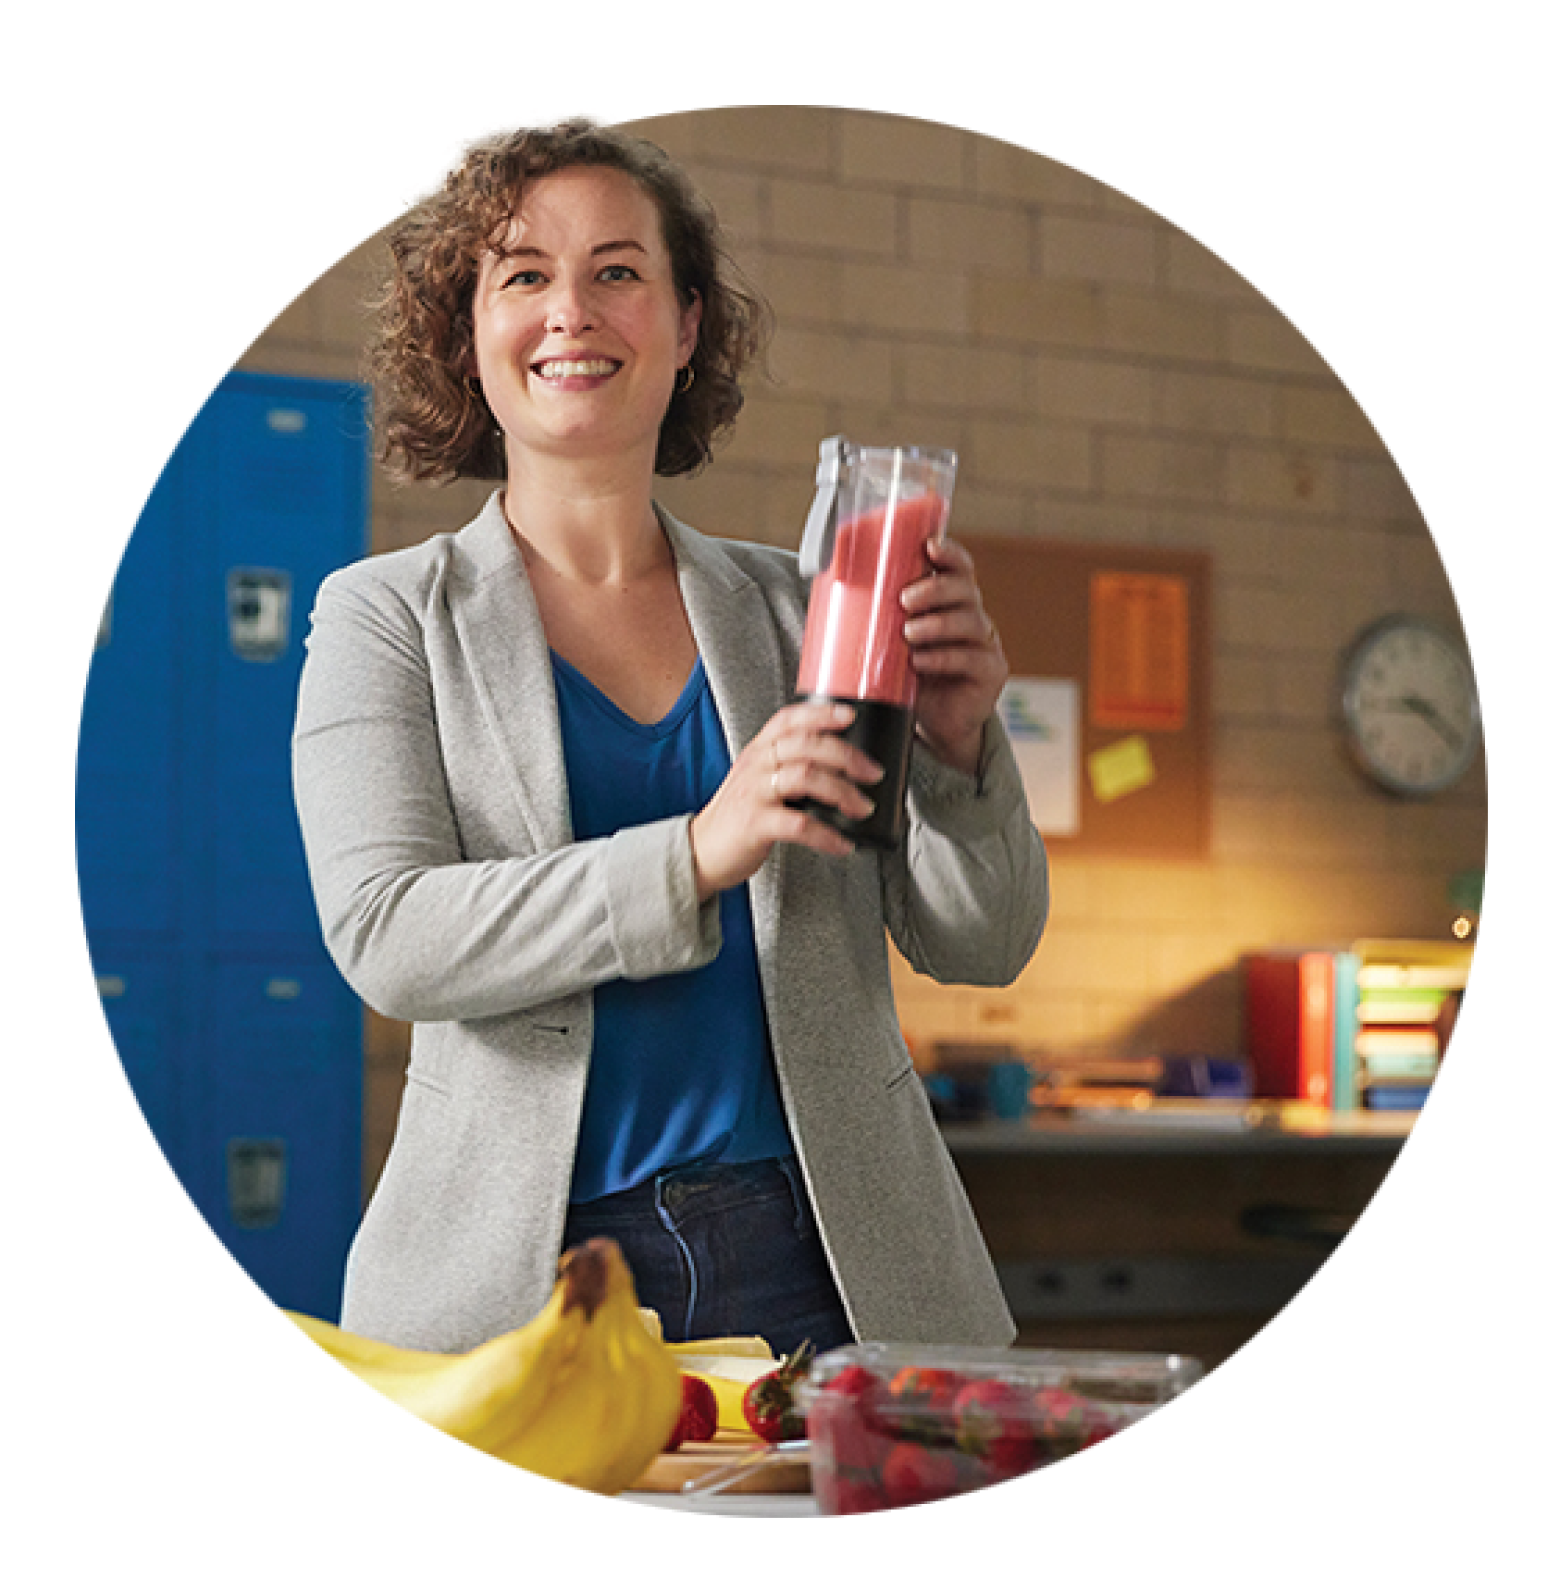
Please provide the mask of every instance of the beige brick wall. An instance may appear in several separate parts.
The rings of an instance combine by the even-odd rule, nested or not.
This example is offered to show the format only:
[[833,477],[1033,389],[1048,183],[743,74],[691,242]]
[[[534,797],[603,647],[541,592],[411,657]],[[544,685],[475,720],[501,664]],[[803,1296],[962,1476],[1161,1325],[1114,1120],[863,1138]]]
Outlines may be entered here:
[[[1318,354],[1262,295],[1166,220],[1092,179],[1026,151],[936,124],[810,107],[694,112],[641,126],[686,162],[722,212],[734,255],[777,310],[771,381],[755,381],[736,435],[706,474],[662,488],[666,505],[709,532],[795,545],[810,497],[817,443],[825,434],[957,446],[962,458],[954,525],[971,532],[1202,548],[1213,555],[1214,757],[1211,851],[1205,863],[1073,858],[1054,864],[1054,915],[1045,945],[1019,984],[1005,992],[944,991],[901,972],[900,1003],[911,1036],[1009,1037],[1042,1045],[1233,1050],[1240,1040],[1234,966],[1240,952],[1269,943],[1445,931],[1449,876],[1482,865],[1485,821],[1482,765],[1453,793],[1424,806],[1402,806],[1369,789],[1342,760],[1328,714],[1337,651],[1370,618],[1402,608],[1457,622],[1454,600],[1410,492],[1364,415]],[[242,360],[247,367],[352,378],[374,247],[368,243],[301,296]],[[486,491],[375,487],[375,547],[401,545],[464,520]]]

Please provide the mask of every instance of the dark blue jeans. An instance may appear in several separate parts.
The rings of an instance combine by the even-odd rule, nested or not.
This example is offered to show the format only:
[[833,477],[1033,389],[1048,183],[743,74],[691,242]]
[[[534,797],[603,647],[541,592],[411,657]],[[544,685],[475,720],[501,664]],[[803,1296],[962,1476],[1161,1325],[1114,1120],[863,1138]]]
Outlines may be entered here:
[[672,1169],[630,1189],[570,1208],[563,1245],[568,1248],[598,1235],[613,1238],[620,1246],[632,1272],[640,1303],[658,1312],[667,1341],[746,1335],[763,1336],[779,1357],[809,1339],[818,1354],[854,1340],[825,1256],[799,1169],[791,1158],[738,1165],[709,1165]]

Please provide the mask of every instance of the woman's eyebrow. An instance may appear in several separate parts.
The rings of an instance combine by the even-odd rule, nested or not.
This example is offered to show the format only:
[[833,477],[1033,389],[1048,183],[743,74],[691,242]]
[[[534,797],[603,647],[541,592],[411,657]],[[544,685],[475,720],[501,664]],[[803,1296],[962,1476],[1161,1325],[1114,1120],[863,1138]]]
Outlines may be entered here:
[[[518,258],[544,258],[548,256],[546,250],[531,244],[518,243],[493,250],[493,256],[500,262]],[[594,245],[591,250],[592,257],[614,251],[632,250],[643,254],[649,251],[634,238],[604,242]]]

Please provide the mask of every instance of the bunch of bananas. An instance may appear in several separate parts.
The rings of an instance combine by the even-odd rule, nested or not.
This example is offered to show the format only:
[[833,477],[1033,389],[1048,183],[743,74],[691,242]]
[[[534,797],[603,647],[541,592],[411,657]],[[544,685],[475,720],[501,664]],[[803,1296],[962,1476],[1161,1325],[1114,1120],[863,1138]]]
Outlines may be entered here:
[[352,1334],[315,1317],[284,1311],[308,1336],[370,1385],[418,1417],[474,1447],[537,1474],[606,1495],[627,1489],[663,1449],[681,1413],[681,1371],[670,1349],[647,1329],[638,1306],[631,1275],[615,1241],[595,1239],[561,1256],[555,1288],[546,1306],[531,1322],[459,1355],[405,1349]]

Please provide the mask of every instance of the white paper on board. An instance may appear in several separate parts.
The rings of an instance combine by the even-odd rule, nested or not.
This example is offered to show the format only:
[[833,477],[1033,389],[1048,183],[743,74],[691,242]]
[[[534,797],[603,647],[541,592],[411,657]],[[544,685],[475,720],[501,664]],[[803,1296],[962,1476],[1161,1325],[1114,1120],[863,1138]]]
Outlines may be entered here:
[[1025,787],[1035,827],[1043,835],[1063,836],[1076,835],[1079,827],[1079,686],[1075,680],[1047,678],[1009,678],[998,701],[998,710],[1013,746]]

